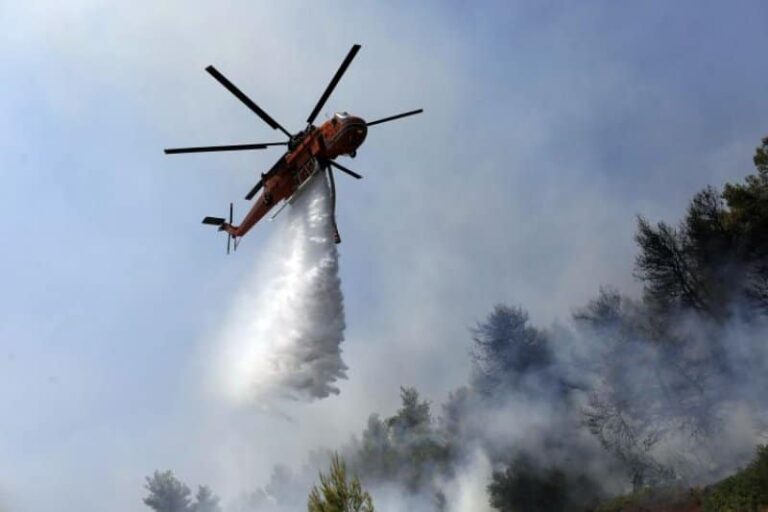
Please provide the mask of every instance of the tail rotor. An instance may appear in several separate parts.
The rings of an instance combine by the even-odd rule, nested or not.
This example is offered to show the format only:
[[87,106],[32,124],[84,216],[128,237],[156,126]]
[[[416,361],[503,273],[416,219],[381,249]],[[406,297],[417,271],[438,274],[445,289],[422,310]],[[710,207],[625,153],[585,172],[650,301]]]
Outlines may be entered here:
[[226,219],[217,217],[205,217],[202,222],[204,224],[218,226],[218,231],[227,231],[227,254],[230,254],[233,237],[234,239],[234,250],[236,250],[238,245],[237,240],[230,231],[233,224],[233,203],[230,203],[229,212],[229,221],[227,224]]

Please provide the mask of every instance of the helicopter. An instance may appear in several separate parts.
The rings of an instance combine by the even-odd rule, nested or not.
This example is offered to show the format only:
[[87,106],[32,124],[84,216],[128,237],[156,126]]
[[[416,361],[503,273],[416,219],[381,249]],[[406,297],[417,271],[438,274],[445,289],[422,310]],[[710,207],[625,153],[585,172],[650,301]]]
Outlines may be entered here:
[[283,203],[272,218],[278,214],[285,205],[292,203],[303,188],[318,172],[326,172],[330,187],[332,220],[335,243],[341,243],[335,215],[336,194],[333,170],[337,170],[357,179],[362,179],[361,175],[336,161],[339,156],[355,157],[357,150],[365,140],[369,127],[422,113],[423,109],[413,110],[367,122],[360,117],[343,112],[337,113],[319,126],[312,124],[362,46],[355,43],[348,53],[306,120],[306,128],[296,133],[291,133],[269,115],[212,65],[205,69],[210,75],[274,130],[279,130],[287,137],[287,141],[230,145],[169,148],[164,150],[164,154],[198,153],[228,151],[261,150],[274,146],[286,146],[286,151],[267,172],[262,173],[260,179],[246,195],[245,200],[251,200],[261,192],[254,204],[238,226],[233,224],[233,203],[229,209],[229,219],[218,217],[205,217],[201,223],[216,226],[227,234],[227,255],[233,240],[235,251],[241,238],[278,204]]

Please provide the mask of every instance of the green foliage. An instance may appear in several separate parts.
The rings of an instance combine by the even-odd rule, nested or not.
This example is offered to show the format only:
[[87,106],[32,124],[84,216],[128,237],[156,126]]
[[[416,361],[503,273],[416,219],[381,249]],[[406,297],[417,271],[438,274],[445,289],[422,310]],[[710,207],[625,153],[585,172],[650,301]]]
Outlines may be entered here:
[[440,427],[445,436],[449,446],[455,446],[456,449],[460,448],[460,444],[471,436],[476,436],[475,432],[471,432],[471,425],[474,414],[475,396],[468,387],[464,386],[450,393],[448,399],[442,406],[442,414],[440,418]]
[[599,337],[605,344],[618,346],[641,339],[653,337],[653,326],[648,324],[645,311],[633,301],[611,288],[601,286],[598,296],[590,301],[582,308],[575,310],[573,317],[579,328],[587,330],[589,336]]
[[753,242],[747,249],[751,251],[758,249],[766,243],[767,234],[763,229],[768,218],[768,137],[763,139],[763,145],[757,149],[754,161],[759,174],[747,176],[744,184],[727,184],[723,195],[730,210],[729,222],[734,227],[740,228],[741,235],[746,237],[749,241]]
[[570,475],[555,467],[543,469],[535,467],[527,458],[519,457],[503,471],[495,471],[488,487],[491,506],[502,512],[574,512],[591,508],[596,501],[599,493],[597,484],[583,475]]
[[651,488],[643,488],[628,494],[615,497],[599,505],[595,510],[595,512],[622,512],[633,507],[637,508],[641,506],[646,505],[650,496],[653,491]]
[[687,214],[680,227],[676,229],[662,222],[653,228],[643,217],[639,219],[636,240],[641,249],[636,261],[637,274],[646,284],[646,297],[657,310],[674,310],[673,305],[688,308],[707,314],[717,319],[725,318],[731,301],[740,291],[738,284],[744,278],[740,275],[745,267],[741,263],[735,234],[728,222],[729,214],[719,193],[713,187],[708,187],[694,196],[688,208]]
[[194,502],[189,501],[191,492],[188,486],[176,478],[171,470],[163,472],[155,471],[151,477],[147,477],[145,486],[149,495],[142,500],[146,505],[157,512],[221,512],[219,500],[207,486],[199,486]]
[[764,138],[754,157],[757,174],[747,176],[744,183],[726,185],[722,194],[710,186],[696,195],[690,204],[685,218],[678,229],[662,222],[653,226],[644,218],[639,219],[636,240],[641,250],[636,261],[636,275],[646,284],[646,300],[660,312],[674,312],[677,307],[698,311],[720,321],[730,316],[734,301],[745,298],[764,313],[768,313],[768,138]]
[[653,509],[666,510],[676,505],[688,503],[688,510],[691,505],[701,505],[703,512],[759,512],[768,507],[768,446],[758,446],[756,457],[747,468],[703,491],[697,489],[685,490],[675,487],[646,487],[631,494],[617,497],[600,505],[594,512],[620,512],[639,511]]
[[173,475],[172,471],[169,470],[164,472],[155,471],[152,477],[147,477],[145,486],[149,494],[142,500],[146,505],[157,512],[184,512],[188,511],[190,504],[190,489]]
[[485,321],[480,323],[472,330],[474,343],[472,355],[473,363],[473,388],[483,395],[490,397],[501,395],[510,388],[515,388],[525,376],[538,372],[550,364],[552,356],[544,333],[531,326],[527,312],[519,307],[511,307],[504,305],[497,305]]
[[686,489],[678,487],[645,487],[630,494],[619,496],[600,504],[593,512],[641,512],[651,510],[679,510],[697,510],[701,502],[701,491],[697,489]]
[[409,387],[401,387],[401,396],[402,406],[394,417],[387,420],[387,425],[395,430],[396,435],[406,435],[416,432],[420,433],[425,432],[429,429],[432,421],[429,402],[425,401],[419,402],[419,393],[415,388]]
[[205,486],[199,486],[196,494],[195,501],[190,508],[190,512],[221,512],[221,508],[219,504],[219,497],[215,496],[209,487]]
[[346,465],[337,453],[333,455],[331,463],[330,472],[326,475],[321,472],[319,476],[320,480],[320,487],[314,486],[309,496],[308,505],[308,512],[374,512],[373,502],[368,492],[363,489],[357,476],[348,479]]
[[758,447],[756,457],[747,468],[715,485],[710,491],[706,493],[703,500],[703,512],[756,512],[768,506],[768,445]]
[[762,311],[768,313],[768,136],[762,140],[762,145],[757,148],[754,161],[758,174],[746,177],[745,184],[727,184],[723,194],[729,208],[729,224],[737,235],[743,252],[751,267],[751,278],[747,288],[747,294]]
[[429,484],[433,473],[445,472],[449,464],[450,449],[432,419],[429,402],[420,400],[418,392],[414,388],[402,387],[401,392],[402,406],[394,416],[383,420],[376,415],[371,416],[362,437],[362,442],[354,464],[366,479],[394,482],[398,482],[406,488],[414,492]]
[[357,456],[360,471],[367,477],[376,480],[387,480],[396,477],[400,463],[400,455],[390,436],[390,430],[386,423],[380,419],[379,415],[374,414],[369,417],[367,426],[362,435],[362,443],[358,451]]
[[701,310],[705,308],[705,304],[697,273],[689,256],[684,237],[679,231],[665,223],[661,222],[654,228],[643,218],[638,219],[638,229],[635,239],[642,251],[636,260],[637,275],[646,283],[646,294],[649,301],[665,310],[678,301],[685,307]]

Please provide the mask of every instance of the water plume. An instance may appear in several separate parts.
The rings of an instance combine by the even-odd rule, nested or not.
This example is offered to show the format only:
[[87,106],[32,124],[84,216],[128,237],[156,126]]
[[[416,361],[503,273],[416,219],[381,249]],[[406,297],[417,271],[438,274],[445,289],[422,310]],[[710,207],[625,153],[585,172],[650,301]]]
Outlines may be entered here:
[[320,172],[310,181],[292,204],[286,207],[266,249],[258,254],[259,261],[254,272],[236,299],[222,334],[223,354],[220,379],[228,396],[239,403],[282,398],[311,401],[340,393],[334,382],[345,377],[346,367],[340,354],[345,325],[343,299],[338,272],[338,253],[335,245],[330,190],[324,173]]

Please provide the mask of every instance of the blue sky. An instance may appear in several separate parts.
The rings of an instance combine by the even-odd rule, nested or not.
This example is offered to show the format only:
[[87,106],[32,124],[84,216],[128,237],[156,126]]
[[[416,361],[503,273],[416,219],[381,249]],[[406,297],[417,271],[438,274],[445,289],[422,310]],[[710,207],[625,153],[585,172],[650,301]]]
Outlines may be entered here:
[[[739,179],[751,170],[751,151],[768,130],[766,5],[762,2],[428,2],[332,2],[110,3],[82,0],[62,4],[53,2],[0,2],[0,56],[4,71],[0,89],[0,188],[2,292],[0,296],[0,511],[139,509],[143,476],[158,468],[172,468],[190,484],[208,483],[226,497],[264,483],[274,463],[299,464],[309,448],[336,445],[360,430],[369,412],[393,410],[401,383],[415,385],[437,402],[467,377],[468,328],[500,300],[526,306],[538,324],[565,318],[606,283],[637,293],[632,274],[634,216],[673,220],[681,214],[689,197],[704,185]],[[366,175],[363,181],[339,180],[342,279],[348,326],[344,357],[351,370],[339,396],[315,404],[290,404],[291,422],[220,403],[210,391],[210,360],[217,351],[217,335],[242,281],[267,254],[261,249],[280,222],[258,226],[234,257],[224,257],[224,240],[198,224],[203,215],[222,215],[231,199],[240,215],[246,210],[242,197],[279,152],[165,157],[162,147],[281,140],[202,71],[213,63],[290,130],[297,130],[353,42],[364,46],[324,111],[347,110],[369,119],[423,106],[425,115],[373,129],[350,167]]]

